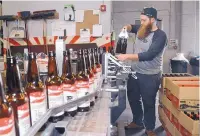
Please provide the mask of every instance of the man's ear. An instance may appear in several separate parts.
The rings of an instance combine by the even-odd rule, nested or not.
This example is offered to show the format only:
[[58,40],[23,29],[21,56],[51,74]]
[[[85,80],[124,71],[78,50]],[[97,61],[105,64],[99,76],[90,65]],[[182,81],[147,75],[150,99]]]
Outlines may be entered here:
[[155,22],[155,18],[150,18],[151,23],[154,23]]

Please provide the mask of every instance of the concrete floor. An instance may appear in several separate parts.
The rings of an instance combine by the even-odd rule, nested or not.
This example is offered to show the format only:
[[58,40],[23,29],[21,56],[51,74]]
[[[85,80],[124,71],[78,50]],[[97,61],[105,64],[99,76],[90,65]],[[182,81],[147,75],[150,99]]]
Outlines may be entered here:
[[[156,126],[155,131],[157,135],[158,136],[166,136],[166,134],[158,118],[158,107],[159,103],[158,100],[158,95],[157,93],[156,102]],[[132,119],[132,115],[130,107],[128,103],[128,100],[127,102],[127,107],[126,109],[119,118],[117,122],[124,122],[126,125],[126,123],[131,121]],[[146,136],[145,131],[145,129],[139,131],[128,129],[130,130],[126,130],[126,132],[125,130],[126,136]],[[123,129],[122,127],[121,129]]]

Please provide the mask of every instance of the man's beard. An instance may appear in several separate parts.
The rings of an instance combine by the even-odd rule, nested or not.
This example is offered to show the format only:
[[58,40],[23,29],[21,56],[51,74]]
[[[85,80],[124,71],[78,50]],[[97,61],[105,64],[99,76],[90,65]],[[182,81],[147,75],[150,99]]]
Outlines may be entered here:
[[152,29],[152,24],[150,23],[147,25],[141,25],[138,31],[137,36],[139,39],[143,39],[147,37],[150,33]]

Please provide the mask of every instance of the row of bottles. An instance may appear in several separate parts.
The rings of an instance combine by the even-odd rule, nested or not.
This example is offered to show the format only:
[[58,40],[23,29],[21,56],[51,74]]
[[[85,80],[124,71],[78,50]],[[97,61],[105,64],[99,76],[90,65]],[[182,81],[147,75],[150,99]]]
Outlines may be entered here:
[[[27,83],[25,89],[22,87],[20,75],[18,66],[15,57],[7,57],[6,84],[9,90],[5,93],[2,80],[0,76],[0,135],[9,136],[23,136],[31,126],[35,124],[45,113],[47,109],[62,105],[70,101],[84,96],[95,91],[99,85],[99,81],[101,74],[100,53],[100,49],[94,49],[82,49],[78,51],[78,73],[72,73],[71,60],[70,55],[71,57],[72,50],[64,51],[63,68],[62,75],[60,78],[58,75],[56,60],[55,58],[56,56],[55,52],[50,51],[48,55],[49,56],[48,65],[48,76],[44,86],[43,82],[40,79],[36,59],[36,53],[30,53],[29,56],[28,69],[27,76]],[[64,109],[60,112],[50,118],[49,121],[56,122],[62,120],[66,114],[66,116],[75,116],[77,112],[84,112],[89,111],[90,107],[95,104],[95,98],[93,98],[84,102],[79,106],[75,105],[69,109]]]
[[186,77],[190,76],[190,75],[182,73],[174,74],[176,73],[166,73],[161,75],[163,76],[161,77]]
[[[48,107],[50,108],[55,107],[84,96],[87,95],[97,89],[98,84],[97,84],[101,74],[101,66],[98,60],[100,59],[94,59],[99,57],[97,49],[91,49],[87,50],[87,49],[82,50],[82,49],[78,51],[77,66],[77,73],[72,73],[71,61],[71,57],[72,51],[68,50],[66,50],[68,51],[63,53],[63,69],[61,77],[59,77],[57,72],[55,54],[54,52],[50,52],[49,55],[49,59],[48,76],[46,84],[48,95]],[[85,102],[78,106],[76,105],[73,107],[69,109],[64,109],[59,113],[55,115],[53,115],[50,119],[51,122],[56,122],[63,119],[64,115],[69,116],[75,116],[77,112],[84,112],[89,111],[90,107],[94,105],[94,99],[95,101],[94,97],[93,99],[85,101]]]
[[199,111],[198,113],[196,112],[191,112],[187,111],[189,112],[185,111],[183,112],[189,117],[194,120],[199,120]]

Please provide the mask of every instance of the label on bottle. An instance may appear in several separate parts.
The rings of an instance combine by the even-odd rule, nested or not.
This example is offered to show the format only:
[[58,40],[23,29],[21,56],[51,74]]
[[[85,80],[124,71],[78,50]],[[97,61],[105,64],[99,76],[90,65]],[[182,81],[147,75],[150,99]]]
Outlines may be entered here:
[[[77,99],[77,95],[76,88],[75,84],[71,85],[72,84],[63,84],[63,91],[64,99],[64,103],[67,103],[73,100],[76,100]],[[77,105],[73,107],[65,111],[69,111],[69,112],[77,110]]]
[[98,80],[97,75],[98,74],[95,74],[94,79],[94,91],[97,91]]
[[31,125],[30,124],[30,117],[29,110],[29,106],[28,102],[22,105],[17,107],[18,121],[19,130],[20,136],[22,136],[26,134],[28,129],[29,129]]
[[[79,81],[79,83],[78,81],[76,85],[77,89],[77,97],[80,98],[85,96],[89,94],[89,82],[87,81]],[[90,105],[90,101],[88,100],[86,100],[86,102],[80,105],[79,106],[79,107],[84,108],[85,107],[89,107]]]
[[64,103],[63,94],[63,90],[62,85],[60,86],[48,86],[48,100],[49,108],[57,107],[58,106],[62,105]]
[[38,67],[40,72],[48,72],[48,56],[44,54],[45,55],[39,54],[37,56],[37,61]]
[[31,116],[31,120],[33,126],[41,117],[42,116],[46,113],[47,109],[46,100],[46,93],[45,91],[43,92],[38,92],[30,93],[30,102]]
[[89,81],[89,91],[90,93],[94,92],[94,78],[90,78]]
[[15,132],[14,117],[12,113],[11,116],[7,118],[0,118],[0,135],[3,136],[15,136],[16,135]]
[[101,72],[101,67],[96,69],[98,71],[96,72]]

